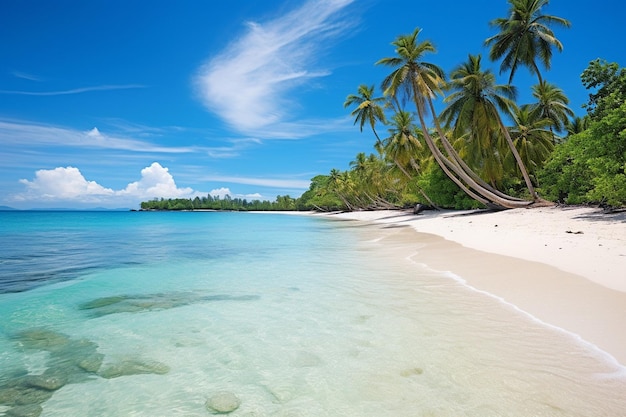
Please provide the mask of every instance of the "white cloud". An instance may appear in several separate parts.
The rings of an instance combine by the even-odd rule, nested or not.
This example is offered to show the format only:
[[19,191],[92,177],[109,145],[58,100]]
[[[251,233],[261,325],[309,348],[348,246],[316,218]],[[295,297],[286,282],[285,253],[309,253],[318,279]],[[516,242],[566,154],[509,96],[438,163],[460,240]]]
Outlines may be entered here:
[[141,180],[130,183],[122,190],[114,190],[103,186],[94,181],[88,181],[77,167],[59,167],[49,170],[38,170],[35,174],[35,178],[31,181],[24,179],[19,181],[26,186],[26,191],[12,197],[14,201],[50,202],[83,203],[97,203],[109,205],[132,204],[134,205],[143,200],[155,198],[188,198],[198,194],[191,188],[178,188],[167,168],[162,167],[159,163],[155,162],[148,167],[141,170]]
[[227,195],[231,196],[232,198],[233,194],[229,188],[221,187],[222,188],[210,190],[209,194],[213,197],[218,197],[223,198]]
[[204,148],[194,147],[168,147],[154,145],[148,142],[125,137],[121,137],[102,133],[97,127],[87,131],[82,131],[69,128],[11,120],[0,120],[0,143],[6,145],[33,146],[45,146],[91,148],[122,150],[143,153],[151,152],[162,153],[191,153],[205,150]]
[[229,188],[225,187],[221,187],[221,188],[210,190],[209,195],[223,199],[227,195],[233,198],[240,198],[250,200],[261,200],[265,198],[259,193],[243,194],[233,194]]
[[25,185],[27,189],[25,193],[18,195],[16,199],[22,201],[34,199],[39,199],[47,201],[64,200],[72,201],[77,200],[87,202],[98,201],[105,197],[109,197],[115,194],[113,190],[102,186],[93,181],[87,181],[78,169],[74,167],[69,166],[67,167],[60,167],[50,170],[38,170],[32,182],[22,178],[19,182]]
[[33,96],[53,96],[64,95],[79,94],[87,92],[100,91],[145,88],[145,86],[136,84],[129,84],[125,85],[105,85],[86,87],[54,91],[31,91],[9,90],[0,90],[0,94],[24,95]]
[[173,178],[168,169],[163,167],[159,163],[155,162],[148,167],[141,170],[141,180],[131,183],[123,190],[115,193],[122,196],[127,195],[140,198],[149,198],[162,197],[166,198],[185,197],[191,196],[194,192],[191,188],[178,188]]
[[233,127],[243,132],[260,134],[260,130],[271,130],[272,135],[288,137],[297,131],[302,137],[302,131],[291,126],[280,126],[289,119],[288,109],[294,106],[289,101],[289,93],[295,88],[316,78],[328,75],[328,70],[310,70],[322,46],[328,44],[328,39],[346,31],[350,24],[348,20],[339,21],[339,14],[354,0],[310,0],[300,7],[281,17],[263,24],[250,22],[246,33],[223,50],[200,69],[196,81],[199,94],[206,107],[217,114]]
[[34,81],[38,82],[43,80],[39,77],[39,76],[24,72],[20,71],[13,71],[13,75],[17,78],[26,79],[24,80]]
[[223,176],[210,176],[203,179],[207,181],[215,181],[240,184],[261,186],[266,187],[279,188],[308,189],[310,185],[310,180],[289,179],[271,178],[249,177]]

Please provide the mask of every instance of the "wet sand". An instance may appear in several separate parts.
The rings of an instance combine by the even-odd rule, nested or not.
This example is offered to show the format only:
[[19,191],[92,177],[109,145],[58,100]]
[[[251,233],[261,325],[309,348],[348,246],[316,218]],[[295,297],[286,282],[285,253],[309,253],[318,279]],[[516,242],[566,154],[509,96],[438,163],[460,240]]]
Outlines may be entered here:
[[626,213],[608,214],[593,208],[549,208],[507,210],[502,212],[430,211],[417,215],[404,211],[372,211],[332,214],[330,218],[378,223],[391,230],[397,230],[389,238],[389,243],[412,250],[411,260],[439,271],[447,271],[477,291],[485,292],[515,306],[545,324],[557,327],[574,334],[610,355],[622,364],[626,364],[626,254]]

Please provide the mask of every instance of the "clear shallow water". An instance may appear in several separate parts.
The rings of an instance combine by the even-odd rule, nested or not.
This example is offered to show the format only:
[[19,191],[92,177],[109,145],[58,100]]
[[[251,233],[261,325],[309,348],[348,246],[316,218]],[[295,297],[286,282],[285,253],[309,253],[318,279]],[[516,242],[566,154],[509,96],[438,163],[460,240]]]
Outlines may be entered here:
[[210,416],[205,403],[216,392],[229,391],[242,402],[232,416],[626,416],[626,378],[623,369],[572,336],[543,325],[487,295],[476,293],[449,277],[418,266],[419,256],[408,257],[413,248],[398,249],[395,230],[309,217],[242,213],[144,213],[0,212],[1,267],[0,271],[0,415],[28,407],[43,416]]

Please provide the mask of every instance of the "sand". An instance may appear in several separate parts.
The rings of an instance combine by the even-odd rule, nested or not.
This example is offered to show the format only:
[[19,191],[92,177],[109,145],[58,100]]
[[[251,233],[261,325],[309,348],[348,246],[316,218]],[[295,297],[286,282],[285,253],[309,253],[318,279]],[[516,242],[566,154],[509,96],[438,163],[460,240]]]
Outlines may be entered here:
[[[626,366],[626,213],[606,214],[595,208],[546,207],[495,212],[457,211],[427,211],[417,215],[404,211],[368,211],[334,214],[328,216],[336,219],[355,220],[384,224],[388,230],[398,230],[393,242],[404,246],[419,243],[413,260],[436,270],[450,272],[476,290],[486,292],[515,306],[541,322],[574,334]],[[400,225],[410,226],[414,230],[394,227]]]

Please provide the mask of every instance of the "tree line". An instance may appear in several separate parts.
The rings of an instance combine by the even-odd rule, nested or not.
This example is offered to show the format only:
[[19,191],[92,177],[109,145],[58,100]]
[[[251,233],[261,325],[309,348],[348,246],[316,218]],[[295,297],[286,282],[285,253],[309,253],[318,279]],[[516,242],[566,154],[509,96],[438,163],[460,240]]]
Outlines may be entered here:
[[235,211],[288,211],[302,209],[302,207],[298,207],[298,200],[289,196],[277,196],[275,201],[253,199],[255,200],[250,200],[239,198],[232,198],[229,194],[222,197],[209,195],[201,197],[197,196],[193,199],[179,198],[170,199],[158,198],[148,201],[142,202],[140,206],[142,210],[202,210]]
[[[590,92],[584,117],[576,117],[563,90],[545,79],[540,70],[549,70],[553,52],[563,48],[552,27],[570,28],[570,21],[542,13],[549,0],[508,0],[509,15],[489,22],[499,32],[485,40],[491,62],[500,61],[500,73],[508,73],[508,84],[498,84],[494,73],[486,67],[482,56],[469,54],[466,60],[448,74],[426,58],[437,50],[429,40],[420,40],[421,29],[399,36],[391,43],[395,55],[381,59],[375,64],[390,68],[390,72],[380,83],[381,94],[377,95],[375,85],[362,84],[344,102],[362,133],[365,126],[373,133],[375,154],[358,153],[347,171],[332,169],[329,174],[314,177],[308,190],[298,199],[279,195],[275,202],[224,198],[159,200],[143,203],[147,209],[290,210],[352,210],[409,207],[418,203],[434,207],[465,209],[481,207],[502,208],[527,207],[549,203],[578,204],[588,203],[614,207],[626,207],[626,69],[599,59],[592,61],[581,75],[581,83]],[[518,90],[512,83],[517,72],[522,66],[537,77],[537,84],[530,86],[534,102],[521,104],[516,101]]]

